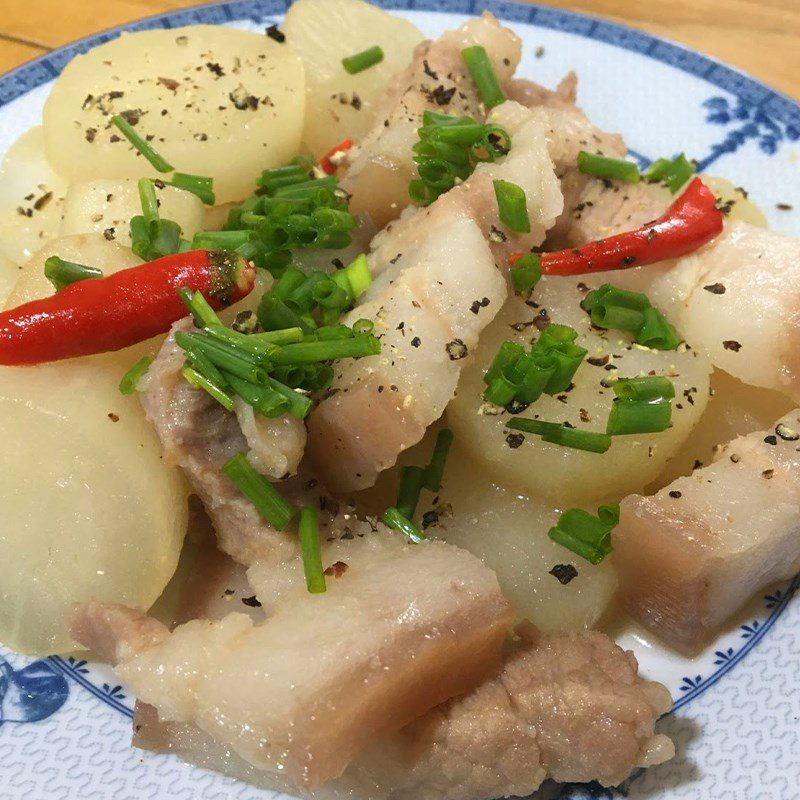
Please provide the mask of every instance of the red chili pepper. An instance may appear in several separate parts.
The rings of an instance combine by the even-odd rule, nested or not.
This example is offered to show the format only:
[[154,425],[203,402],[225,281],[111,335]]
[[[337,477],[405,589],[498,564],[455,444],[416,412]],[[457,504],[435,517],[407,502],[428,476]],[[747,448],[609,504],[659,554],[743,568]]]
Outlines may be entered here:
[[328,175],[332,175],[336,173],[338,165],[333,163],[330,159],[339,153],[343,153],[350,149],[354,144],[350,138],[344,140],[338,145],[330,150],[326,155],[322,157],[319,163],[320,168]]
[[203,294],[211,306],[218,309],[237,301],[248,294],[254,286],[255,270],[248,262],[234,253],[196,250],[166,257],[101,278],[83,280],[70,284],[53,296],[32,301],[0,314],[0,364],[9,365],[33,364],[121,349],[167,331],[174,322],[187,315],[187,310],[178,295],[178,288],[185,287]]
[[[678,197],[658,220],[635,230],[619,234],[575,248],[540,254],[542,274],[573,275],[641,266],[666,260],[690,253],[717,236],[723,230],[723,215],[716,207],[716,197],[699,178],[694,178],[682,195]],[[513,265],[524,253],[511,254],[509,261]]]

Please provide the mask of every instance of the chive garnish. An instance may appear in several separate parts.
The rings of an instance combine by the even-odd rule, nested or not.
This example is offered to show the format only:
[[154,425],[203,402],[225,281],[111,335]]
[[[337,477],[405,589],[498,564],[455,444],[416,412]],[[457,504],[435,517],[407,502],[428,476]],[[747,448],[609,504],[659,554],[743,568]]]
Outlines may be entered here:
[[467,68],[477,88],[480,97],[487,109],[490,109],[505,101],[505,97],[501,89],[495,73],[484,46],[476,45],[462,49],[461,54]]
[[516,430],[541,436],[543,441],[574,449],[602,454],[606,452],[611,445],[611,435],[568,427],[564,425],[525,418],[515,417],[507,422],[508,429]]
[[135,363],[123,376],[119,384],[119,391],[124,395],[132,395],[136,390],[140,379],[148,370],[152,362],[151,358],[145,356]]
[[149,143],[143,139],[125,119],[119,115],[116,115],[111,118],[111,123],[115,125],[132,146],[145,157],[150,164],[159,172],[164,173],[172,171],[174,168],[160,155],[159,155]]
[[358,298],[368,289],[372,282],[372,276],[367,259],[366,255],[361,254],[343,269],[336,272],[331,275],[331,279],[346,292],[351,302]]
[[604,284],[599,289],[588,292],[581,305],[589,313],[593,325],[602,328],[624,330],[633,333],[637,343],[656,349],[663,350],[675,349],[680,344],[680,338],[658,309],[653,308],[646,295],[621,289],[609,284]]
[[284,346],[271,357],[273,362],[277,366],[282,365],[307,364],[346,358],[359,358],[380,353],[380,342],[374,335],[358,335],[346,340],[338,340],[296,343]]
[[189,366],[184,366],[181,371],[182,376],[194,389],[202,389],[206,392],[225,408],[229,411],[233,411],[234,405],[232,396],[206,376]]
[[674,385],[668,378],[660,376],[643,376],[639,377],[619,379],[612,384],[613,391],[621,400],[651,401],[661,399],[671,399],[675,397]]
[[230,459],[223,465],[222,470],[231,481],[254,506],[261,516],[274,528],[279,531],[283,531],[288,525],[296,513],[295,509],[278,491],[273,485],[250,464],[244,453],[239,453]]
[[352,75],[360,72],[383,61],[384,55],[382,48],[376,45],[365,50],[353,55],[342,58],[341,62],[345,70]]
[[663,182],[670,190],[673,195],[689,180],[696,170],[695,165],[686,158],[685,154],[681,153],[673,159],[660,158],[655,160],[643,174],[643,178],[650,183]]
[[195,195],[206,205],[214,205],[215,201],[215,195],[213,191],[213,178],[204,176],[200,176],[176,172],[175,171],[169,184],[174,187],[191,193]]
[[245,245],[250,241],[251,235],[251,231],[201,231],[196,233],[192,241],[192,249],[221,250],[236,250]]
[[611,539],[612,529],[619,523],[619,504],[609,504],[599,507],[597,516],[592,515],[582,509],[574,508],[563,511],[556,526],[551,528],[548,535],[554,541],[595,565],[600,563],[612,550]]
[[427,538],[423,532],[411,521],[398,511],[397,507],[391,507],[384,512],[381,517],[382,521],[389,527],[406,535],[413,543],[420,543]]
[[326,582],[322,562],[317,509],[309,506],[303,506],[299,512],[299,518],[298,531],[307,590],[311,593],[322,593],[326,591]]
[[493,183],[498,206],[500,220],[512,231],[516,233],[529,233],[531,229],[527,206],[527,200],[524,190],[517,184],[502,180],[494,180]]
[[424,473],[424,487],[430,491],[436,492],[440,490],[445,467],[450,448],[454,438],[453,433],[449,429],[443,428],[438,433],[433,452]]
[[639,182],[640,178],[638,166],[634,163],[629,161],[607,157],[599,154],[593,154],[583,150],[578,153],[577,164],[578,168],[581,173],[602,179],[619,181],[632,184]]
[[521,256],[510,269],[510,274],[513,286],[516,293],[522,295],[528,295],[541,278],[541,265],[539,256],[533,253],[528,253]]
[[420,494],[425,481],[425,470],[417,466],[405,466],[402,470],[396,506],[397,511],[404,517],[409,520],[413,519],[419,500]]
[[193,317],[195,324],[199,327],[203,327],[217,325],[222,325],[215,312],[210,306],[201,292],[194,292],[188,287],[181,287],[178,291],[178,295]]
[[194,350],[198,351],[208,358],[220,371],[234,375],[245,381],[262,386],[267,384],[268,374],[265,368],[266,363],[264,358],[256,357],[225,342],[196,333],[187,333],[180,331],[175,334],[175,342],[185,350]]
[[73,283],[88,279],[103,278],[103,273],[100,269],[64,260],[57,256],[52,256],[45,259],[44,272],[45,276],[53,285],[57,292]]
[[131,248],[135,254],[146,261],[152,260],[188,249],[189,244],[181,239],[181,228],[175,221],[160,219],[154,181],[144,177],[138,181],[138,188],[143,214],[132,217],[130,221]]
[[624,435],[662,432],[670,426],[672,406],[671,401],[675,396],[674,385],[667,378],[659,376],[646,376],[635,378],[618,380],[611,385],[616,396],[607,423],[607,433],[611,435]]

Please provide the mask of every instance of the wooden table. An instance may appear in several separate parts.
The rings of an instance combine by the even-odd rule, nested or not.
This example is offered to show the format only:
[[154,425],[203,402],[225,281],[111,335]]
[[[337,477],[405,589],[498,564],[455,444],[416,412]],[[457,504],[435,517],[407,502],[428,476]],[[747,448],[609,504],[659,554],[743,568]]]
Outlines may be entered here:
[[[688,45],[739,67],[789,95],[800,99],[800,0],[539,0],[549,5],[581,11],[629,24]],[[16,2],[6,1],[0,17],[0,73],[48,50],[105,28],[168,10],[195,4],[192,0],[28,0]]]

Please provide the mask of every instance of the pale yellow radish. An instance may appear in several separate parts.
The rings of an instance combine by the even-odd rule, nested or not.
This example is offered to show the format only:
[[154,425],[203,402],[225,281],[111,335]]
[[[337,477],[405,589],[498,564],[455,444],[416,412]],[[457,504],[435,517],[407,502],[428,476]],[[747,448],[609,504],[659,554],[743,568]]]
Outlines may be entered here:
[[73,181],[106,178],[136,177],[158,174],[109,121],[113,115],[124,114],[142,136],[180,172],[212,176],[218,203],[241,199],[251,192],[260,170],[286,163],[298,150],[304,113],[305,87],[303,64],[291,49],[261,34],[219,26],[200,25],[168,30],[142,31],[123,35],[73,59],[58,78],[45,105],[43,115],[47,153],[56,168]]
[[[424,38],[412,23],[361,0],[298,0],[288,10],[283,27],[288,43],[301,57],[306,67],[306,112],[303,141],[317,155],[322,155],[347,137],[357,142],[374,124],[376,109],[383,99],[391,78],[410,63],[415,46]],[[383,61],[352,76],[342,66],[342,58],[358,53],[372,46],[380,46],[383,52]]]
[[[101,179],[74,183],[68,188],[65,199],[60,234],[63,236],[88,233],[103,233],[107,239],[114,240],[127,247],[131,245],[129,220],[134,216],[143,214],[136,179],[123,179]],[[161,218],[180,224],[183,238],[191,240],[195,233],[203,227],[205,212],[202,202],[196,195],[170,186],[158,184],[155,188]]]
[[43,128],[35,127],[23,134],[8,150],[0,166],[0,254],[18,264],[22,263],[49,239],[58,235],[67,181],[56,173],[45,157]]

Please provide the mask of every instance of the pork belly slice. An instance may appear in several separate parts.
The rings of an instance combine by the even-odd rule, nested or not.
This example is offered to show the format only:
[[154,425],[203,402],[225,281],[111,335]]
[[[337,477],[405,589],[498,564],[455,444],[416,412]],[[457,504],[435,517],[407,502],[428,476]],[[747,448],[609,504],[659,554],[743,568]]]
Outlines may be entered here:
[[[416,546],[380,525],[375,533],[367,523],[351,524],[344,539],[324,543],[323,564],[332,568],[324,595],[307,593],[299,558],[266,571],[283,590],[265,622],[256,626],[250,617],[234,612],[217,621],[197,620],[176,627],[166,639],[116,663],[117,673],[140,699],[158,708],[162,720],[193,724],[258,768],[287,776],[297,787],[312,787],[341,774],[357,753],[377,738],[394,732],[439,703],[467,691],[499,671],[502,644],[513,615],[499,589],[495,575],[467,552],[433,540]],[[73,620],[74,630],[90,648],[103,639],[104,607],[89,606]],[[131,612],[130,630],[145,624],[138,612]]]
[[695,471],[691,476],[679,478],[652,497],[630,496],[621,503],[621,521],[613,536],[613,562],[620,579],[620,594],[630,614],[680,652],[692,654],[756,592],[775,582],[790,578],[800,567],[800,410],[795,410],[782,419],[774,429],[749,434],[727,443],[710,466]]
[[[486,121],[500,126],[510,135],[512,142],[510,153],[497,161],[480,163],[469,178],[440,197],[428,208],[408,207],[401,216],[373,239],[369,261],[374,275],[387,267],[398,253],[398,242],[403,242],[405,248],[420,241],[427,231],[424,221],[429,214],[467,215],[475,221],[488,241],[496,264],[505,268],[510,253],[528,250],[541,244],[563,209],[561,190],[549,149],[545,128],[537,115],[519,103],[508,101],[491,110]],[[501,222],[493,183],[497,179],[515,183],[525,191],[531,230],[528,234],[514,233]]]
[[501,674],[464,696],[437,707],[396,734],[376,742],[358,756],[342,776],[312,790],[295,787],[282,776],[257,770],[192,725],[164,723],[154,708],[138,703],[134,720],[134,745],[149,750],[174,752],[185,760],[276,791],[293,792],[315,800],[341,800],[352,797],[373,800],[492,800],[497,797],[526,796],[535,791],[545,779],[580,782],[596,780],[608,786],[620,783],[637,767],[654,765],[670,759],[675,751],[668,737],[654,733],[655,721],[671,707],[671,698],[664,686],[638,677],[636,659],[601,633],[587,632],[545,634],[521,645],[506,657]]
[[706,353],[714,365],[746,383],[781,392],[800,404],[800,246],[799,240],[737,220],[727,222],[722,234],[704,247],[682,258],[653,265],[591,276],[594,282],[609,281],[620,286],[647,293],[653,304],[660,308],[692,346]]
[[480,331],[491,321],[506,299],[506,283],[496,268],[488,245],[468,210],[436,202],[421,216],[415,229],[398,228],[391,245],[384,241],[384,252],[393,256],[356,307],[343,319],[348,326],[361,317],[373,320],[382,345],[382,354],[367,358],[338,361],[332,388],[308,417],[307,456],[314,472],[330,490],[343,492],[373,486],[379,472],[392,466],[400,453],[420,440],[428,426],[440,417],[453,395],[468,354],[476,345]]
[[[216,528],[220,547],[239,561],[248,564],[257,559],[283,560],[297,555],[298,545],[293,535],[276,531],[266,524],[251,505],[220,470],[225,461],[240,452],[246,452],[254,465],[274,480],[296,472],[304,450],[306,434],[303,422],[287,415],[272,420],[254,414],[250,408],[238,404],[235,414],[227,411],[205,392],[191,387],[180,374],[184,361],[183,350],[174,342],[174,331],[191,328],[191,320],[183,320],[174,326],[143,381],[140,398],[148,419],[152,423],[163,446],[165,458],[183,468],[194,490],[201,499]],[[301,502],[316,500],[316,495],[304,489],[307,479],[302,477],[284,483],[281,490]]]
[[409,203],[408,184],[416,173],[412,147],[418,140],[417,130],[422,124],[423,113],[427,110],[459,116],[469,115],[482,123],[485,111],[474,83],[461,57],[461,49],[473,45],[483,45],[502,86],[509,81],[520,59],[520,40],[511,30],[502,26],[492,14],[485,12],[480,18],[471,20],[455,30],[447,32],[435,41],[423,42],[417,47],[411,65],[394,79],[376,116],[376,125],[349,155],[347,170],[340,185],[352,195],[350,210],[354,213],[368,213],[379,228],[398,216]]

